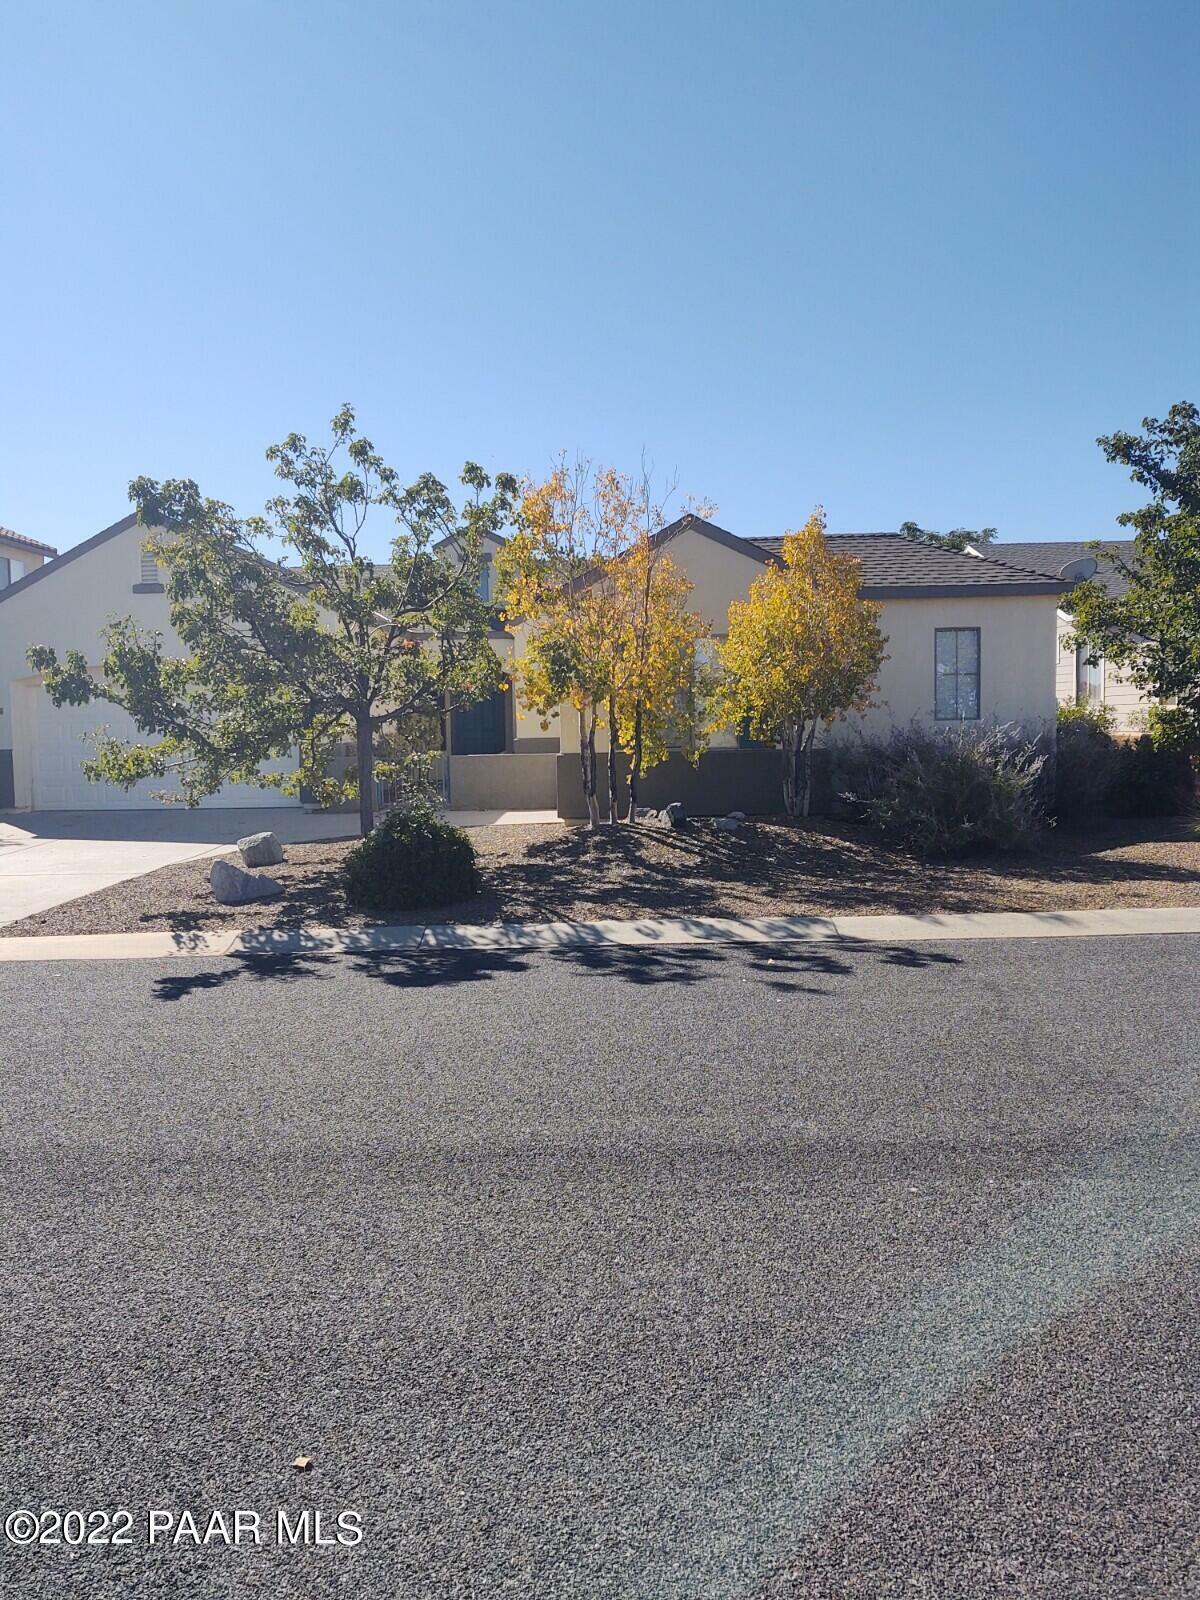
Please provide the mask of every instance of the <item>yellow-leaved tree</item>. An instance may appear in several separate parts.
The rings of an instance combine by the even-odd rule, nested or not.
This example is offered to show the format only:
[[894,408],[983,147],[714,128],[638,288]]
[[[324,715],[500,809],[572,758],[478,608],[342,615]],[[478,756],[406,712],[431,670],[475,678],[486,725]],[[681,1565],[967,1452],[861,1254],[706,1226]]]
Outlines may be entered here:
[[609,468],[595,469],[582,458],[571,467],[561,458],[547,481],[525,486],[514,533],[495,560],[505,618],[516,627],[520,646],[511,666],[522,703],[547,722],[563,704],[578,717],[582,785],[591,827],[599,826],[597,732],[608,731],[609,820],[618,820],[618,751],[628,754],[629,817],[636,818],[637,779],[673,746],[695,756],[703,740],[697,682],[696,645],[710,630],[686,605],[692,586],[653,535],[662,513],[651,501],[647,474],[638,480]]
[[623,514],[621,485],[615,473],[592,473],[589,464],[579,460],[572,468],[561,458],[547,481],[525,484],[513,536],[497,555],[495,566],[503,618],[523,626],[523,646],[512,662],[514,683],[526,707],[541,716],[545,727],[561,705],[569,705],[577,714],[583,791],[592,828],[599,826],[596,775],[596,734],[609,702],[617,632],[613,609],[589,575],[603,566]]
[[879,628],[880,605],[859,598],[860,563],[855,558],[833,554],[824,537],[825,515],[819,507],[801,530],[784,535],[780,564],[768,568],[751,586],[747,600],[730,604],[727,638],[717,651],[721,676],[713,699],[714,725],[748,722],[751,737],[780,745],[785,812],[808,816],[812,790],[812,750],[817,729],[868,708],[885,652],[885,639]]
[[636,823],[639,779],[675,749],[696,762],[704,747],[706,700],[711,678],[702,650],[711,633],[711,626],[688,606],[693,585],[652,535],[647,517],[629,548],[611,564],[608,577],[618,622],[618,643],[611,686],[610,723],[616,732],[610,748],[610,792],[615,790],[615,751],[618,744],[628,760],[626,820]]

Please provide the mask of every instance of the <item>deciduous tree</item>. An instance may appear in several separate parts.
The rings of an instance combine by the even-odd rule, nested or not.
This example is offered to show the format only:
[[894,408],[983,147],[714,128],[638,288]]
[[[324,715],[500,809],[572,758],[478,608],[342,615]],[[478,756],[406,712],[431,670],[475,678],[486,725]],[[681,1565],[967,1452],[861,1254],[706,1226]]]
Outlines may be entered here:
[[597,733],[608,732],[609,818],[618,820],[617,755],[624,747],[630,760],[629,815],[636,815],[637,778],[665,756],[669,738],[690,752],[700,741],[695,689],[695,645],[709,631],[685,604],[692,586],[653,535],[662,514],[651,498],[647,473],[638,480],[609,468],[595,470],[583,459],[570,466],[561,458],[547,481],[526,488],[514,534],[496,560],[506,615],[516,623],[523,644],[512,665],[523,703],[547,720],[561,704],[570,705],[578,720],[582,785],[591,827],[599,826]]
[[1177,403],[1163,419],[1145,418],[1141,435],[1121,432],[1097,440],[1109,461],[1126,465],[1133,480],[1151,490],[1152,500],[1141,509],[1120,515],[1118,523],[1135,531],[1132,557],[1098,548],[1098,555],[1126,580],[1123,593],[1111,593],[1096,579],[1076,587],[1071,596],[1077,642],[1127,668],[1134,684],[1157,699],[1175,700],[1200,732],[1200,412],[1193,403]]
[[[203,497],[193,481],[137,479],[129,491],[156,558],[166,571],[171,621],[186,654],[167,656],[161,635],[140,630],[128,617],[109,626],[100,676],[92,676],[82,650],[70,650],[61,664],[51,648],[33,647],[28,658],[56,704],[106,701],[128,710],[146,742],[102,737],[88,776],[129,786],[143,778],[174,778],[189,805],[230,781],[297,791],[303,784],[328,800],[340,792],[357,792],[362,833],[372,830],[377,741],[387,732],[412,733],[448,708],[470,704],[495,689],[502,666],[488,643],[488,612],[477,591],[483,537],[505,526],[516,497],[516,479],[467,463],[460,480],[470,493],[460,508],[438,479],[427,473],[407,488],[356,428],[353,410],[345,405],[333,420],[331,443],[316,446],[294,433],[266,454],[291,492],[271,499],[263,516],[240,519],[227,504]],[[391,516],[390,560],[379,565],[364,552],[365,527],[372,512]],[[327,776],[334,745],[349,737],[356,743],[356,777],[339,787]],[[299,750],[299,770],[263,773],[262,764],[286,758]]]
[[780,564],[768,568],[752,583],[747,600],[730,605],[727,637],[717,652],[722,675],[713,701],[716,720],[723,724],[748,722],[751,736],[781,747],[784,807],[788,815],[808,815],[812,788],[812,749],[817,729],[867,708],[886,651],[878,623],[881,607],[858,596],[860,564],[855,558],[832,553],[824,537],[824,514],[819,508],[800,531],[784,535]]
[[[706,699],[712,683],[704,652],[712,626],[689,606],[694,585],[668,555],[669,546],[655,542],[647,518],[627,551],[612,566],[609,577],[620,631],[610,706],[610,723],[616,730],[610,749],[620,746],[628,760],[626,819],[636,823],[639,779],[675,748],[693,761],[701,754],[706,738]],[[615,774],[610,772],[610,792],[615,791]]]
[[995,527],[986,527],[979,530],[970,530],[959,527],[944,533],[923,529],[915,522],[910,520],[901,524],[899,531],[902,536],[911,540],[923,542],[940,548],[962,552],[969,546],[987,546],[996,539],[998,531]]

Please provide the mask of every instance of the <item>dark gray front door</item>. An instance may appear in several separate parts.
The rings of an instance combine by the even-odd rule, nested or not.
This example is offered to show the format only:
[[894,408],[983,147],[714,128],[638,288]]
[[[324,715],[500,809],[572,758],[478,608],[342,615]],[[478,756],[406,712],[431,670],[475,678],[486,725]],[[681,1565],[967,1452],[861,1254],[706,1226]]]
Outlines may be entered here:
[[506,695],[504,691],[497,691],[486,699],[466,709],[455,711],[452,716],[452,752],[457,755],[497,753],[505,751],[507,724]]

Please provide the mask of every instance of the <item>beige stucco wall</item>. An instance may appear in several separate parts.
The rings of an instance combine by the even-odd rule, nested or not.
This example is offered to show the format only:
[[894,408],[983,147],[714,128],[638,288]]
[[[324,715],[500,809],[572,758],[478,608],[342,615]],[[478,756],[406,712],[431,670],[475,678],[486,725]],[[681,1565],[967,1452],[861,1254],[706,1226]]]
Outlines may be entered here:
[[[34,710],[29,698],[43,696],[40,679],[30,673],[26,657],[29,645],[51,645],[61,657],[71,648],[80,649],[95,666],[104,652],[99,630],[107,622],[130,616],[140,628],[161,632],[167,654],[183,654],[183,648],[170,623],[166,593],[134,593],[134,586],[141,581],[141,553],[148,531],[134,525],[32,584],[0,601],[0,750],[12,750],[15,797],[19,807],[31,804],[29,728]],[[240,787],[232,792],[240,804],[289,804],[294,802],[276,791]],[[94,724],[118,723],[112,707],[96,704]],[[147,792],[146,805],[154,803],[148,791],[169,786],[158,780],[139,785],[137,793]],[[89,753],[81,747],[81,760]]]
[[0,601],[0,748],[12,748],[12,702],[14,681],[30,679],[25,650],[33,644],[51,645],[62,655],[69,648],[80,648],[94,661],[100,654],[99,628],[107,621],[131,615],[140,627],[159,629],[177,648],[179,643],[170,626],[165,595],[134,594],[131,587],[140,581],[140,554],[147,531],[133,526],[36,583]]
[[1052,728],[1056,711],[1055,684],[1056,610],[1054,596],[980,597],[883,601],[881,628],[887,638],[888,659],[883,663],[873,709],[848,724],[874,736],[914,721],[930,727],[943,726],[934,716],[934,635],[937,628],[980,628],[980,696],[982,724],[1017,723],[1033,736]]

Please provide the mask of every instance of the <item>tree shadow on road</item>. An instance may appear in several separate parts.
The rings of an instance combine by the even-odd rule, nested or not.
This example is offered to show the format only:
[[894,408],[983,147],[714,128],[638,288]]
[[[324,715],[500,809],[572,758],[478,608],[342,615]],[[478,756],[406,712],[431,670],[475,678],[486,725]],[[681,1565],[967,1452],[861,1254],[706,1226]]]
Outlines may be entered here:
[[597,945],[544,950],[476,951],[404,951],[339,955],[302,953],[229,957],[221,967],[160,978],[154,984],[154,998],[170,1002],[241,980],[260,983],[291,982],[307,977],[328,979],[339,962],[347,961],[353,973],[403,990],[448,989],[529,971],[535,963],[546,962],[639,987],[661,985],[694,986],[714,977],[729,976],[739,966],[747,979],[777,993],[830,993],[811,979],[848,977],[865,956],[880,964],[914,969],[961,964],[961,957],[919,946],[796,944],[730,944],[662,946],[653,949]]
[[306,977],[324,979],[330,976],[331,958],[304,954],[281,955],[229,960],[225,966],[200,972],[175,974],[155,980],[154,998],[166,1001],[176,1001],[197,992],[222,988],[235,981],[246,979],[255,982],[287,982]]

